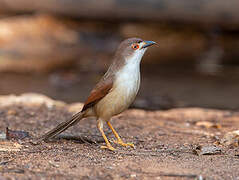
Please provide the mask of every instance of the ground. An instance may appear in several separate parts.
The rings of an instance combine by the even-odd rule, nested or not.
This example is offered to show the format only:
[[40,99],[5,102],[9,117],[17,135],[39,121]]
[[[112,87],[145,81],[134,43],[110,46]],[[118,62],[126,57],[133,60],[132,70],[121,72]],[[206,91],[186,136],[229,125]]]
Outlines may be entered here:
[[[110,130],[105,127],[105,132],[111,141],[113,146],[118,149],[114,152],[100,148],[104,143],[96,127],[96,121],[93,119],[87,119],[83,120],[77,125],[64,132],[60,137],[55,139],[50,142],[44,142],[36,143],[36,138],[54,127],[59,123],[71,117],[72,114],[79,110],[82,104],[66,104],[62,102],[54,101],[43,96],[30,94],[19,97],[13,96],[6,96],[0,97],[0,128],[1,134],[0,149],[0,179],[239,179],[239,155],[238,142],[223,144],[223,139],[228,132],[231,132],[239,129],[239,113],[234,111],[230,111],[196,108],[181,108],[162,111],[148,111],[136,109],[131,109],[112,119],[112,124],[126,142],[131,142],[135,144],[135,149],[120,147],[113,143],[114,138]],[[29,132],[30,137],[20,140],[7,140],[3,138],[6,126],[12,130],[18,130]]]

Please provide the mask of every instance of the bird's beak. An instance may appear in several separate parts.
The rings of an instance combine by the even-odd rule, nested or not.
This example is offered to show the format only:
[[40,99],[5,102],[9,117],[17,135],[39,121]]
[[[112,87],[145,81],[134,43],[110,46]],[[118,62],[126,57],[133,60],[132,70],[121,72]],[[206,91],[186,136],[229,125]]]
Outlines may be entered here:
[[145,48],[153,45],[157,43],[153,41],[143,41],[144,44],[143,44],[142,48]]

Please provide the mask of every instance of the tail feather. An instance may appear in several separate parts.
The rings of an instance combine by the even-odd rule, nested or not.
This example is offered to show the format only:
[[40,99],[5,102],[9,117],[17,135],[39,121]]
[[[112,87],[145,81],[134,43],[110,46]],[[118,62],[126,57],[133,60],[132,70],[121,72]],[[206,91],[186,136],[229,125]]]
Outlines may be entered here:
[[83,117],[84,113],[83,112],[80,112],[76,113],[76,114],[72,116],[72,118],[66,121],[61,123],[56,127],[42,136],[42,137],[39,138],[39,141],[45,141],[56,136],[67,129],[68,128],[79,122]]

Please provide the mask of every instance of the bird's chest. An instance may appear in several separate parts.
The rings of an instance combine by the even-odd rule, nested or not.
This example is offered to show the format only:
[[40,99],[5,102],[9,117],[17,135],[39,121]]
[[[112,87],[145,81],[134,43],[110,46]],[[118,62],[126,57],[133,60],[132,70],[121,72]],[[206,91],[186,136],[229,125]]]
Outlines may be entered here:
[[136,66],[130,67],[125,66],[127,67],[123,68],[119,73],[118,71],[117,77],[114,84],[113,90],[111,95],[113,98],[112,107],[115,111],[115,112],[119,113],[127,109],[134,100],[136,96],[139,89],[140,81],[140,76],[139,67]]
[[121,96],[123,96],[122,98],[127,101],[127,99],[131,100],[131,98],[135,99],[134,98],[136,95],[138,91],[140,83],[140,74],[139,69],[136,65],[136,67],[127,67],[127,66],[119,72],[117,77],[116,80],[115,85],[115,89],[120,92]]
[[140,81],[140,73],[139,64],[129,64],[124,66],[121,70],[117,72],[112,89],[111,90],[97,105],[96,111],[99,115],[107,118],[118,114],[122,112],[126,109],[128,108],[135,98],[139,89]]

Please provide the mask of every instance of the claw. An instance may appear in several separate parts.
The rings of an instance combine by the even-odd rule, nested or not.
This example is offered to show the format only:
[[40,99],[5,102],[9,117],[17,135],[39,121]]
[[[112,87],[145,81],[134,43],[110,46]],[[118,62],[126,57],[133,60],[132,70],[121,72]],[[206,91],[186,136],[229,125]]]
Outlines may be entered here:
[[110,145],[106,145],[108,146],[101,146],[101,149],[108,149],[112,151],[115,151],[115,148]]

